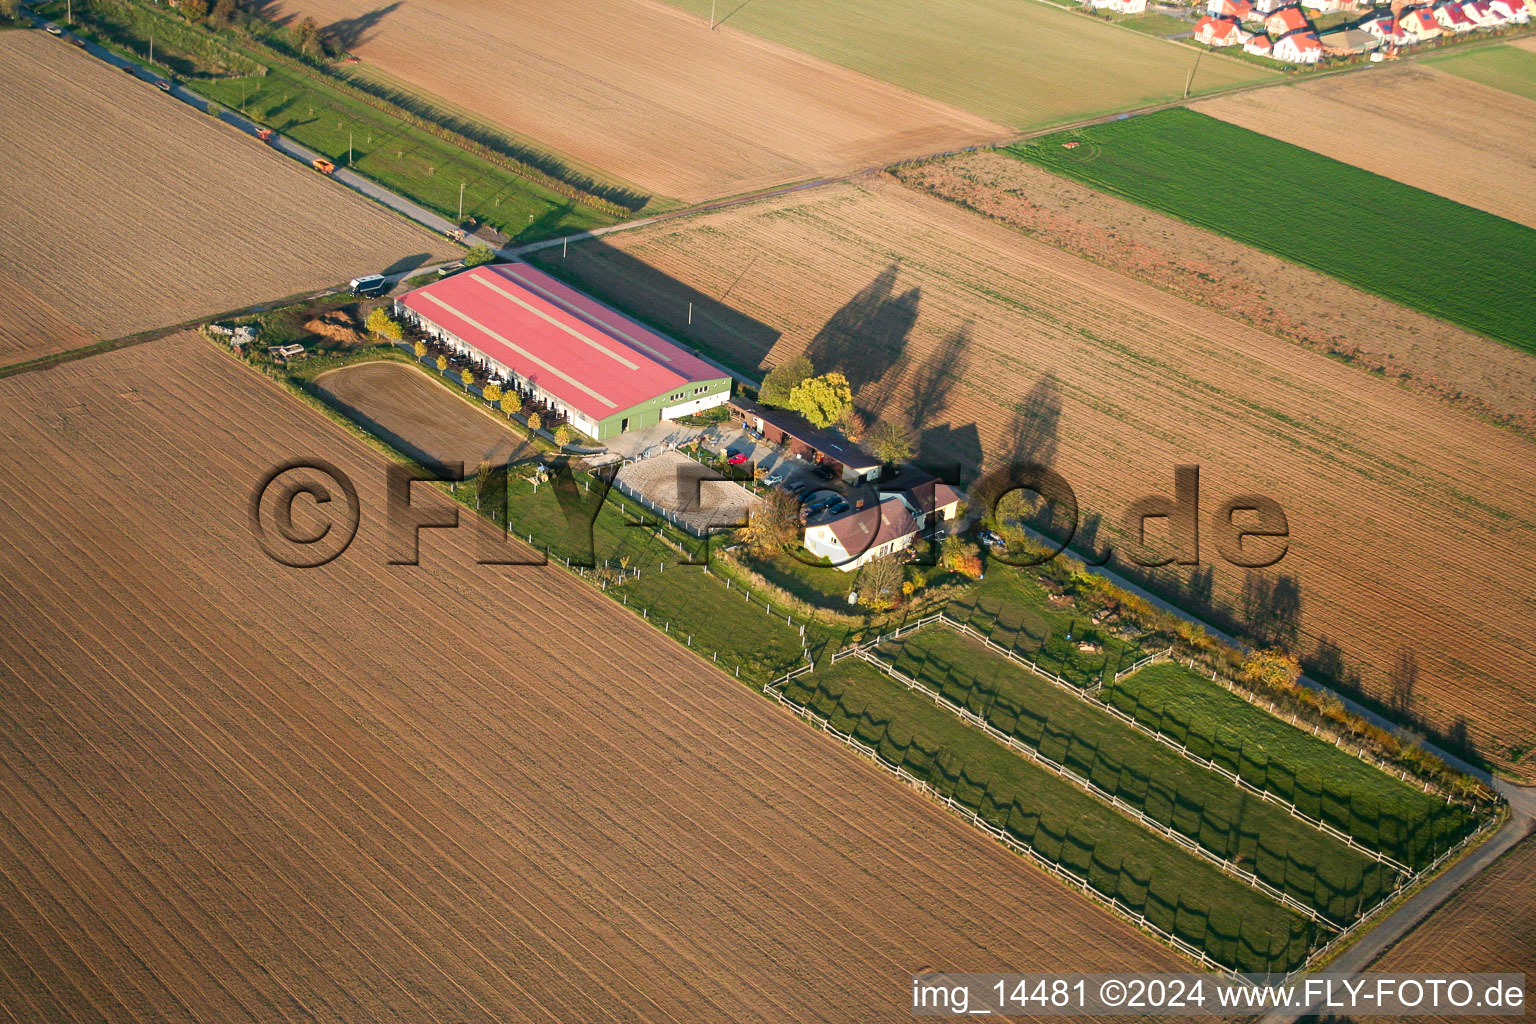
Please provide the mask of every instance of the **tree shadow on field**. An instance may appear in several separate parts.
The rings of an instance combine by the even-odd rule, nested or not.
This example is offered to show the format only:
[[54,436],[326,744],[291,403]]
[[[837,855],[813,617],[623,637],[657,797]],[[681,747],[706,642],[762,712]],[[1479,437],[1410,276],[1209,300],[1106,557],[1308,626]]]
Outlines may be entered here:
[[746,374],[759,374],[782,335],[780,331],[675,278],[640,259],[595,238],[573,240],[567,249],[558,245],[528,254],[523,258],[587,294],[604,301],[628,315]]
[[917,319],[921,290],[915,287],[899,293],[896,286],[900,265],[894,262],[834,314],[809,343],[805,353],[818,373],[837,371],[845,375],[861,406],[877,417],[881,415],[905,363],[909,335]]
[[971,339],[971,322],[966,321],[945,339],[913,376],[909,417],[914,428],[921,431],[948,409],[951,392],[965,371]]
[[367,41],[371,33],[383,19],[401,6],[400,1],[395,2],[351,18],[340,19],[322,28],[322,34],[343,48],[349,50]]
[[286,9],[281,0],[248,0],[239,5],[245,13],[279,27],[286,27],[297,19],[297,14]]

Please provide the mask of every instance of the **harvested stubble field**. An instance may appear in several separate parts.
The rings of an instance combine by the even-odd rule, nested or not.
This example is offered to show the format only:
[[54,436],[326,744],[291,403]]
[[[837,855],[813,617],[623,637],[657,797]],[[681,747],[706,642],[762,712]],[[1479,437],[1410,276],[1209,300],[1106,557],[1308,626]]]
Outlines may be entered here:
[[313,385],[361,425],[419,461],[429,464],[463,463],[465,474],[473,474],[482,461],[501,463],[533,454],[522,435],[447,391],[415,366],[391,361],[357,363],[321,373]]
[[[1304,81],[1286,88],[1258,90],[1204,101],[1194,106],[1200,112],[1531,227],[1536,227],[1536,154],[1528,142],[1536,136],[1536,102],[1417,64],[1406,64],[1363,75],[1333,76]],[[1413,231],[1411,225],[1361,225],[1385,245],[1396,234]]]
[[[1488,267],[1515,272],[1536,260],[1536,230],[1283,141],[1181,107],[1028,140],[1007,151],[1060,173],[1209,228],[1342,279],[1360,287],[1536,354],[1536,300],[1526,288],[1510,287],[1504,274],[1471,272],[1468,268]],[[1266,216],[1277,196],[1284,195],[1283,209]]]
[[[17,31],[0,34],[0,220],[0,248],[6,275],[98,338],[115,337],[327,286],[406,256],[447,254],[446,243],[284,157],[41,32]],[[45,337],[17,354],[43,354],[56,343]]]
[[[777,0],[771,3],[719,4],[727,25],[848,68],[1020,128],[1037,127],[1179,98],[1195,61],[1196,51],[1034,0],[951,0],[941,5],[922,0]],[[1209,53],[1197,68],[1191,90],[1197,94],[1273,78],[1274,71]],[[712,0],[670,0],[701,18],[709,18]]]
[[[1536,945],[1536,835],[1527,837],[1370,966],[1371,971],[1384,974],[1483,973],[1523,972],[1527,977],[1526,1002],[1530,1002]],[[1522,1014],[1480,1018],[1490,1024],[1509,1024],[1530,1019],[1528,1008]],[[1454,1016],[1416,1015],[1411,1020],[1449,1023],[1467,1018]]]
[[899,169],[895,173],[903,181],[1079,255],[1320,352],[1339,356],[1359,367],[1535,436],[1536,363],[1526,354],[1432,316],[1393,303],[1321,273],[1227,237],[993,151],[984,151]]
[[1221,561],[1207,534],[1199,576],[1162,574],[1163,587],[1184,586],[1186,604],[1222,606],[1262,639],[1293,644],[1313,670],[1338,677],[1444,733],[1464,737],[1491,761],[1512,768],[1536,745],[1536,564],[1536,448],[1520,437],[1164,292],[884,179],[771,200],[572,246],[568,260],[547,253],[541,262],[675,335],[749,365],[768,365],[807,351],[820,368],[846,370],[866,410],[915,422],[926,457],[976,466],[984,459],[1023,457],[1055,463],[1087,510],[1108,518],[1101,541],[1124,547],[1112,527],[1143,494],[1170,494],[1175,464],[1199,463],[1206,516],[1228,495],[1257,492],[1272,497],[1288,512],[1293,538],[1280,566],[1252,576]]
[[[735,31],[710,32],[707,24],[652,0],[590,0],[576,6],[531,2],[488,4],[464,0],[408,0],[379,10],[371,0],[287,0],[282,10],[358,27],[352,51],[397,80],[652,193],[691,201],[724,196],[797,180],[879,166],[899,159],[997,140],[1008,133],[1003,125]],[[516,73],[486,75],[489,67],[516,68]]]
[[[903,1011],[909,972],[1021,961],[1043,970],[1178,970],[1181,961],[967,826],[841,750],[556,568],[475,568],[473,543],[461,534],[428,533],[420,568],[386,565],[380,457],[350,435],[193,336],[182,335],[0,382],[0,413],[14,442],[3,449],[0,497],[9,542],[0,549],[0,593],[8,623],[0,641],[0,1004],[24,1020],[781,1020],[826,1016],[887,1020]],[[358,484],[365,521],[351,550],[321,570],[284,570],[260,553],[245,519],[249,488],[272,466],[297,454],[330,458]]]

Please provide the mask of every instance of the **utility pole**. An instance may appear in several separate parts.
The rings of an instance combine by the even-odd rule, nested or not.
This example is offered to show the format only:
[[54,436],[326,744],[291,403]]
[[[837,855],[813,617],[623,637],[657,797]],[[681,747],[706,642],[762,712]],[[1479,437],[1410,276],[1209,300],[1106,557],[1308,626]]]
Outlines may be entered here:
[[459,197],[459,211],[458,218],[461,223],[463,219],[463,199],[466,182],[462,181],[461,182]]
[[152,31],[149,36],[149,42],[148,59],[150,64],[154,63],[153,51],[154,39],[154,35]]
[[349,148],[348,165],[350,166],[354,163],[353,152],[353,133],[349,130]]
[[710,30],[713,31],[715,26],[716,0],[711,0]]
[[1188,99],[1192,81],[1204,51],[1198,52],[1187,77],[1183,95],[1183,99]]

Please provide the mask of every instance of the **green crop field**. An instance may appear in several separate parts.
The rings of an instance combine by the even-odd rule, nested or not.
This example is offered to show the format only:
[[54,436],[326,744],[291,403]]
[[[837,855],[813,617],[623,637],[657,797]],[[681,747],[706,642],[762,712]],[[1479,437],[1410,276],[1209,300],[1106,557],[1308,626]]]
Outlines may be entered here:
[[1496,45],[1467,50],[1454,50],[1442,56],[1435,56],[1426,62],[1436,69],[1536,101],[1536,52],[1509,45]]
[[1251,783],[1293,802],[1298,808],[1337,827],[1359,841],[1417,869],[1423,867],[1477,826],[1473,816],[1459,805],[1449,804],[1377,769],[1329,743],[1280,720],[1208,679],[1177,664],[1167,662],[1147,668],[1103,689],[1101,699],[1240,775]]
[[[1031,0],[954,0],[939,6],[925,0],[777,0],[773,3],[743,4],[738,1],[717,5],[725,24],[1019,128],[1038,127],[1178,98],[1198,55],[1195,50]],[[1192,95],[1267,79],[1273,72],[1206,54],[1193,80]],[[673,0],[674,4],[701,17],[709,18],[712,0]]]
[[890,665],[986,719],[992,725],[1117,796],[1161,824],[1172,828],[1215,854],[1254,872],[1260,879],[1340,923],[1351,921],[1393,889],[1394,871],[1291,816],[1282,806],[1265,802],[1071,694],[947,628],[936,625],[881,646],[878,653]]
[[1383,297],[1443,318],[1527,351],[1536,352],[1536,298],[1523,281],[1536,261],[1536,230],[1181,107],[1036,139],[1008,149],[1013,155],[1313,268]]
[[1140,825],[1009,749],[859,659],[846,659],[785,684],[784,694],[877,749],[884,760],[903,767],[1001,827],[1050,860],[1090,880],[1101,891],[1144,914],[1152,922],[1224,962],[1248,971],[1289,970],[1301,963],[1315,937],[1315,925]]

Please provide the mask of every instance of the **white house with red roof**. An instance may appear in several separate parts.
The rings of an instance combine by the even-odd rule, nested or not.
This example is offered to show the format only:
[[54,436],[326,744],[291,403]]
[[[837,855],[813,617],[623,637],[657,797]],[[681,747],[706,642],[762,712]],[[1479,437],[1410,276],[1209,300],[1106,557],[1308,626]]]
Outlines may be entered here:
[[1443,29],[1459,34],[1467,33],[1476,28],[1475,23],[1462,11],[1462,4],[1457,0],[1451,0],[1451,2],[1441,3],[1434,9],[1434,14]]
[[1490,0],[1489,5],[1493,13],[1510,23],[1517,24],[1527,24],[1530,19],[1530,12],[1524,0]]
[[1464,0],[1461,6],[1463,13],[1479,28],[1495,27],[1504,23],[1505,19],[1494,11],[1489,0]]
[[1240,21],[1253,21],[1262,20],[1262,16],[1249,0],[1208,0],[1206,10],[1209,15],[1220,18],[1234,18]]
[[1198,20],[1192,37],[1198,42],[1215,47],[1238,45],[1246,41],[1250,34],[1243,30],[1235,18],[1207,16]]
[[731,377],[684,347],[526,263],[480,266],[403,294],[394,300],[395,313],[402,321],[485,368],[511,388],[559,413],[585,434],[600,440],[724,404],[730,399]]
[[1322,57],[1322,46],[1317,36],[1311,32],[1294,32],[1275,41],[1272,50],[1272,56],[1276,59],[1295,64],[1315,64]]
[[1443,29],[1431,10],[1425,7],[1403,12],[1400,19],[1400,25],[1407,34],[1411,42],[1421,42],[1443,35]]
[[1243,45],[1244,51],[1257,56],[1272,57],[1272,43],[1267,35],[1260,33],[1255,35]]
[[1277,40],[1288,33],[1310,29],[1311,25],[1307,17],[1299,6],[1286,6],[1272,12],[1265,18],[1265,27],[1269,35]]
[[1344,10],[1354,5],[1353,0],[1300,0],[1303,7],[1319,13],[1330,13]]

